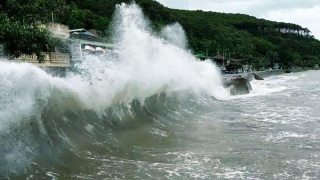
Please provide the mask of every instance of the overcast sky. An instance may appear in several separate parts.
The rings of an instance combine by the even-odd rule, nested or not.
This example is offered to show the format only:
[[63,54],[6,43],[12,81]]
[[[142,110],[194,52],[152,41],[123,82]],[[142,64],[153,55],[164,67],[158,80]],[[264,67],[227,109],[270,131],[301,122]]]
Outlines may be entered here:
[[251,15],[260,18],[276,21],[285,22],[289,22],[297,24],[301,26],[309,29],[316,38],[320,40],[320,0],[156,0],[167,7],[177,9],[199,10],[208,11],[222,12],[229,13],[238,13]]

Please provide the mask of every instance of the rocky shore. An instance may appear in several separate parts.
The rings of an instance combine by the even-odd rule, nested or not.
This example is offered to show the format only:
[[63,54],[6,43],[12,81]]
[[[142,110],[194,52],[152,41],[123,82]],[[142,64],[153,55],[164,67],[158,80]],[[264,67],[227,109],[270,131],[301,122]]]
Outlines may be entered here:
[[249,94],[252,89],[251,86],[250,81],[254,79],[259,80],[264,80],[262,79],[270,76],[283,74],[288,73],[292,73],[305,71],[310,70],[320,70],[319,68],[295,68],[293,69],[284,69],[274,70],[258,71],[254,71],[246,73],[234,74],[224,74],[223,79],[224,87],[229,88],[230,88],[230,93],[233,95]]

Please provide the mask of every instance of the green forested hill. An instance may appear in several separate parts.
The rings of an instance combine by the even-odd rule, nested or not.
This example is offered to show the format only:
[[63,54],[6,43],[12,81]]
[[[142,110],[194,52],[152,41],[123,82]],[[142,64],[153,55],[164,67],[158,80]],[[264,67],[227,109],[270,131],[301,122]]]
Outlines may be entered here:
[[[229,14],[213,12],[177,10],[167,8],[153,0],[136,0],[152,23],[155,30],[159,30],[165,25],[178,22],[182,25],[186,32],[189,42],[189,48],[196,53],[208,53],[209,56],[215,56],[218,52],[221,54],[225,53],[235,58],[240,58],[247,59],[257,66],[270,66],[274,62],[280,62],[287,66],[312,66],[319,63],[320,53],[320,41],[315,39],[309,30],[298,25],[289,23],[269,21],[242,14]],[[55,1],[47,0],[4,0],[0,2],[0,19],[2,26],[0,26],[0,42],[4,44],[7,52],[16,55],[23,53],[28,53],[46,49],[46,45],[50,40],[45,33],[34,28],[39,21],[45,23],[52,20],[52,14],[54,14],[54,21],[69,25],[70,28],[77,28],[96,29],[102,31],[107,37],[110,23],[115,9],[115,5],[124,2],[131,2],[131,0],[59,0]],[[28,43],[33,45],[30,48],[22,43]]]

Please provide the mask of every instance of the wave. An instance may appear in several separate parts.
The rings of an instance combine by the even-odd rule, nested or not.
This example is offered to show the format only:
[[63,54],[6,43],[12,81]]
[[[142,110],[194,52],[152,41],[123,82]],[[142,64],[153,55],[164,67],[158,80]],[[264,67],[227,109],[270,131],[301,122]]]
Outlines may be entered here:
[[[18,175],[39,164],[45,169],[50,169],[54,163],[60,163],[67,152],[76,157],[79,148],[84,144],[89,143],[107,141],[114,142],[112,135],[107,135],[114,130],[136,128],[155,121],[161,124],[175,113],[182,111],[181,103],[183,107],[205,105],[206,99],[213,97],[217,98],[226,92],[222,89],[220,73],[215,65],[208,61],[200,61],[190,54],[181,43],[175,44],[172,40],[175,29],[181,33],[181,25],[169,25],[169,29],[162,31],[162,36],[155,34],[151,29],[148,22],[137,5],[133,3],[129,5],[123,4],[117,6],[114,22],[114,41],[117,47],[117,57],[106,56],[102,58],[89,55],[80,63],[75,65],[67,74],[65,78],[54,77],[42,69],[26,63],[16,63],[0,62],[0,175],[4,177],[14,173]],[[182,38],[180,42],[184,42],[185,36],[178,35],[174,38]],[[165,33],[169,33],[164,39]]]

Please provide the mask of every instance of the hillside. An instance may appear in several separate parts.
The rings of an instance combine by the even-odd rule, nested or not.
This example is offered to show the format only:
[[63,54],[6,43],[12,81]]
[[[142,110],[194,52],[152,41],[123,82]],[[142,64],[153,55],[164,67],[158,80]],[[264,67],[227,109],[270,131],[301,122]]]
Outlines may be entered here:
[[[308,29],[295,24],[269,21],[242,14],[229,14],[212,12],[177,10],[167,8],[153,0],[136,0],[152,23],[155,30],[159,30],[165,25],[178,22],[182,25],[186,32],[189,42],[189,47],[195,53],[201,53],[213,56],[218,53],[227,55],[236,58],[246,59],[257,67],[270,66],[276,62],[281,63],[286,66],[312,66],[320,63],[320,41],[315,39]],[[43,50],[48,50],[46,44],[51,40],[43,33],[33,28],[39,21],[44,23],[52,20],[53,13],[54,21],[69,25],[71,29],[76,28],[97,29],[106,36],[110,34],[108,30],[115,9],[115,5],[124,2],[131,2],[131,0],[58,0],[54,2],[47,0],[13,0],[5,0],[0,3],[0,20],[3,25],[0,29],[0,42],[4,44],[6,51],[17,56],[21,53],[28,53]],[[22,43],[34,44],[32,47],[26,47]]]

